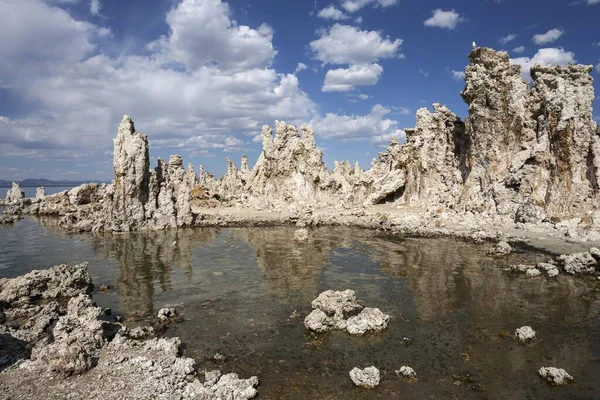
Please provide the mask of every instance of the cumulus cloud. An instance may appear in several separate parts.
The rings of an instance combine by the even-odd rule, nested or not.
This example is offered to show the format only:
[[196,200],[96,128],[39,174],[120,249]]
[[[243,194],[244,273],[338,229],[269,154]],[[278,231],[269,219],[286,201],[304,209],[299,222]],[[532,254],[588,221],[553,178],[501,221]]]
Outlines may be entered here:
[[0,14],[7,18],[0,26],[0,36],[11,40],[0,40],[0,78],[3,88],[28,107],[23,116],[11,118],[0,115],[0,155],[25,149],[41,156],[45,149],[53,149],[52,154],[101,154],[108,149],[122,115],[127,113],[133,116],[140,131],[148,133],[153,148],[238,149],[243,136],[235,138],[235,134],[254,134],[264,124],[279,118],[295,123],[311,119],[316,113],[316,106],[300,88],[298,78],[293,74],[281,74],[270,66],[276,54],[271,42],[273,30],[264,24],[254,29],[231,21],[229,6],[217,0],[184,0],[167,15],[166,20],[171,33],[149,46],[150,53],[144,56],[127,54],[112,57],[101,51],[101,43],[107,35],[107,29],[75,19],[64,10],[38,0],[0,2]]
[[530,68],[534,65],[538,64],[551,65],[565,66],[571,63],[575,63],[574,53],[566,51],[562,48],[541,48],[532,58],[526,57],[522,57],[511,59],[511,63],[517,65],[521,65],[521,73],[524,78],[530,80]]
[[515,48],[512,51],[515,53],[519,54],[524,52],[525,51],[525,47],[523,46],[519,46]]
[[364,64],[352,65],[346,69],[337,69],[327,71],[322,91],[325,92],[343,92],[352,91],[357,86],[372,86],[376,84],[383,72],[383,68],[378,64],[374,63],[375,64]]
[[323,9],[318,12],[317,17],[324,19],[329,19],[338,21],[341,20],[349,19],[350,17],[343,12],[332,5],[329,5],[329,6]]
[[538,34],[534,35],[532,39],[534,43],[538,45],[542,45],[552,43],[559,39],[564,33],[564,31],[560,29],[555,28],[550,30],[543,34]]
[[465,73],[464,71],[460,71],[452,70],[451,72],[452,78],[458,81],[466,79],[465,78]]
[[256,29],[243,25],[239,25],[231,19],[231,11],[228,4],[218,0],[184,0],[167,14],[166,21],[172,31],[168,37],[164,36],[150,45],[150,50],[162,50],[166,56],[182,63],[190,70],[195,70],[214,63],[220,70],[235,71],[241,71],[247,69],[269,66],[277,53],[272,44],[273,30],[268,24],[262,24]]
[[385,8],[393,6],[398,4],[398,0],[345,0],[342,2],[342,6],[348,13],[353,13],[369,5],[372,5],[378,7]]
[[310,43],[310,48],[314,53],[316,59],[325,63],[340,64],[351,64],[370,63],[375,62],[381,59],[398,57],[403,59],[403,54],[399,53],[400,46],[404,42],[400,39],[393,40],[388,37],[382,37],[379,31],[374,31],[360,30],[354,26],[336,24],[328,30],[323,31],[320,38]]
[[369,141],[376,144],[389,142],[391,138],[395,137],[401,140],[405,140],[405,132],[397,126],[399,122],[386,117],[392,112],[392,110],[377,103],[372,109],[370,113],[366,115],[342,115],[333,113],[329,113],[322,117],[316,117],[311,121],[311,125],[315,130],[319,136],[331,139],[336,139],[352,141]]
[[458,13],[453,10],[448,11],[444,11],[440,9],[437,9],[432,12],[433,16],[425,21],[424,25],[428,27],[435,27],[452,30],[455,29],[458,24],[459,23],[464,21],[464,18]]
[[102,7],[100,1],[101,0],[91,0],[90,7],[90,12],[91,14],[96,16],[100,15],[100,11]]
[[510,34],[506,36],[499,39],[499,41],[501,44],[505,44],[517,38],[518,35],[516,34]]

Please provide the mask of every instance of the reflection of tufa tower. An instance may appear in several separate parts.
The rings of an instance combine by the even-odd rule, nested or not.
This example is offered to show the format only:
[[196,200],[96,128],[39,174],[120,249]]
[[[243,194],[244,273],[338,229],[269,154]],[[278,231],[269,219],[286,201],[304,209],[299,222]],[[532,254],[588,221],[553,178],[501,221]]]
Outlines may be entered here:
[[193,271],[192,254],[195,249],[205,243],[214,241],[218,234],[219,230],[198,228],[193,230],[171,230],[148,232],[138,232],[120,235],[104,235],[94,237],[94,247],[116,261],[119,273],[118,284],[118,292],[121,311],[127,315],[136,315],[143,316],[155,312],[153,298],[155,294],[155,285],[158,284],[162,291],[172,290],[171,276],[174,265],[183,270],[188,277],[192,277]]

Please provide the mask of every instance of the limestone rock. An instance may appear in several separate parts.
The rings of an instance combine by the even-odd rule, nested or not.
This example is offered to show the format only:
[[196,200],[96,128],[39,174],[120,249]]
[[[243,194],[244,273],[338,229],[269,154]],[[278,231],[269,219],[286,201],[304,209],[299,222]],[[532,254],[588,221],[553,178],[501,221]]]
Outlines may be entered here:
[[[598,258],[598,249],[593,248],[588,252],[568,254],[564,254],[558,257],[558,261],[566,272],[573,275],[583,273],[594,273],[599,267],[598,261],[600,258]],[[596,254],[595,258],[592,253]]]
[[363,335],[370,331],[381,331],[386,328],[390,317],[382,312],[377,308],[365,308],[356,316],[352,317],[347,320],[346,328],[348,332],[353,335]]
[[101,312],[101,308],[93,307],[89,295],[80,294],[69,301],[67,308],[67,315],[60,317],[52,330],[52,341],[48,344],[41,342],[32,350],[31,360],[42,362],[52,370],[67,375],[83,373],[93,367],[97,361],[99,355],[99,351],[106,342],[103,329],[103,323],[97,319]]
[[532,340],[536,338],[536,334],[534,330],[529,326],[524,326],[520,328],[518,328],[515,332],[515,336],[520,343],[525,343]]
[[83,184],[72,189],[68,191],[67,195],[68,195],[70,203],[74,205],[82,205],[91,203],[95,198],[99,185],[96,183],[89,183],[87,184]]
[[35,199],[39,201],[44,200],[46,196],[45,188],[43,187],[38,187],[36,190],[36,195]]
[[488,253],[492,255],[503,255],[510,254],[512,251],[512,247],[505,241],[500,241],[494,246],[490,249]]
[[165,322],[177,317],[178,313],[176,309],[172,307],[167,307],[160,309],[157,314],[157,317],[161,322]]
[[294,232],[294,240],[297,241],[307,241],[308,239],[308,230],[306,229],[299,229]]
[[411,380],[415,380],[417,379],[417,375],[413,368],[409,366],[401,366],[401,368],[400,369],[395,371],[395,374],[404,378],[404,379]]
[[373,366],[361,369],[354,367],[349,373],[351,379],[353,383],[357,386],[365,388],[373,388],[379,385],[380,379],[380,371],[376,367]]
[[538,372],[540,376],[552,385],[556,386],[560,386],[565,385],[573,381],[573,377],[567,373],[564,369],[561,369],[553,367],[541,367]]
[[93,288],[89,274],[87,273],[86,264],[76,265],[77,266],[61,265],[55,266],[46,270],[35,270],[25,275],[11,279],[0,279],[0,301],[7,304],[12,307],[28,304],[37,299],[49,299],[66,298],[82,294],[87,294],[91,292]]
[[12,182],[12,187],[7,192],[7,194],[5,200],[5,204],[8,205],[17,205],[21,203],[25,198],[25,194],[24,193],[21,189],[18,183]]
[[333,318],[331,318],[320,309],[315,309],[305,318],[304,323],[305,327],[310,330],[314,332],[321,333],[325,332],[329,330],[335,326]]

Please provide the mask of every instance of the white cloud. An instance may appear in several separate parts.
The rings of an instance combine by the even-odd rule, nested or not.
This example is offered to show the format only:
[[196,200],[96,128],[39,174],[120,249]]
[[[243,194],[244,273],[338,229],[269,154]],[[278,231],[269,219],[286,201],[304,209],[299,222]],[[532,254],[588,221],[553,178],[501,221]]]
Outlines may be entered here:
[[515,53],[519,54],[524,52],[525,51],[525,47],[523,46],[519,46],[515,48],[512,51]]
[[364,31],[352,26],[336,24],[328,30],[323,32],[320,38],[310,43],[310,47],[315,54],[315,58],[325,63],[342,64],[348,64],[371,63],[383,58],[403,58],[403,54],[399,53],[399,49],[403,41],[400,39],[391,40],[389,37],[383,38],[379,32],[375,31]]
[[537,51],[533,58],[525,57],[515,58],[510,60],[511,63],[517,65],[521,65],[521,74],[526,79],[530,79],[530,68],[534,65],[539,64],[552,65],[565,66],[571,63],[575,63],[574,53],[565,51],[563,48],[544,48]]
[[600,4],[600,0],[587,0],[587,4],[590,5]]
[[555,28],[550,30],[543,34],[538,34],[534,35],[532,39],[534,43],[538,45],[542,45],[554,42],[560,38],[564,33],[564,31],[560,29]]
[[358,11],[368,5],[375,5],[373,6],[384,8],[396,5],[398,4],[398,0],[344,0],[342,3],[342,8],[344,8],[347,12],[352,13]]
[[505,44],[517,38],[518,35],[516,34],[510,34],[506,36],[499,39],[499,41],[501,44]]
[[221,70],[241,71],[246,69],[268,67],[277,53],[272,44],[273,30],[268,24],[262,24],[256,29],[243,25],[239,25],[231,19],[231,11],[228,5],[220,0],[184,0],[167,14],[166,21],[170,28],[171,34],[154,42],[148,47],[152,50],[162,50],[167,57],[182,62],[189,70],[195,70],[214,63]]
[[334,6],[333,5],[329,5],[329,6],[319,11],[317,15],[319,18],[326,19],[337,20],[335,21],[343,20],[351,18]]
[[100,0],[91,0],[90,7],[90,12],[91,14],[96,16],[100,15],[100,11],[102,7]]
[[316,106],[300,88],[298,78],[293,74],[281,74],[269,66],[276,53],[270,41],[272,30],[264,25],[255,29],[239,25],[229,19],[230,9],[218,0],[184,0],[168,14],[167,20],[171,33],[146,56],[124,54],[112,57],[101,51],[99,45],[108,30],[92,24],[75,20],[65,11],[37,0],[0,1],[0,14],[7,18],[0,27],[0,36],[11,40],[0,40],[0,82],[5,82],[2,87],[28,106],[28,113],[19,118],[0,117],[0,154],[25,148],[36,153],[68,154],[102,152],[109,148],[122,114],[132,114],[139,130],[148,134],[153,148],[176,147],[186,148],[227,149],[240,147],[234,134],[250,134],[260,130],[262,124],[281,118],[296,124],[311,119],[316,113]]
[[358,95],[358,98],[362,100],[366,100],[370,98],[370,96],[362,93]]
[[464,71],[460,71],[452,70],[451,72],[452,78],[458,81],[466,79],[465,78],[465,73]]
[[324,138],[357,141],[369,141],[372,143],[386,143],[394,136],[404,141],[405,136],[404,131],[398,127],[398,121],[392,120],[386,117],[392,110],[377,103],[372,109],[370,113],[366,115],[341,115],[332,113],[328,113],[325,117],[316,117],[311,121],[311,125],[319,136]]
[[433,16],[425,21],[424,25],[428,27],[435,27],[452,30],[455,29],[458,24],[459,23],[464,21],[464,18],[458,13],[453,10],[448,11],[444,11],[440,9],[437,9],[432,12]]
[[298,63],[297,67],[294,72],[294,74],[298,74],[297,73],[307,69],[308,68],[306,64],[299,62],[301,63]]
[[345,92],[353,90],[357,86],[372,86],[376,84],[383,72],[383,68],[378,64],[374,63],[375,64],[364,64],[352,65],[347,69],[337,69],[327,71],[322,91],[325,92]]

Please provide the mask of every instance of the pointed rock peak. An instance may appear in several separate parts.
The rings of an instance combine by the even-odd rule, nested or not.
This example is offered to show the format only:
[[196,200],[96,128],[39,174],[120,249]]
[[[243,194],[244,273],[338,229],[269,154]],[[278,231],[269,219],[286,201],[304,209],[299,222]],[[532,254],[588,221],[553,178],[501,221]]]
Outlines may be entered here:
[[118,129],[119,133],[123,132],[124,133],[128,133],[132,134],[135,133],[135,129],[134,122],[130,116],[128,115],[124,115]]
[[182,167],[183,165],[182,157],[179,155],[170,155],[169,160],[169,166],[178,167]]

